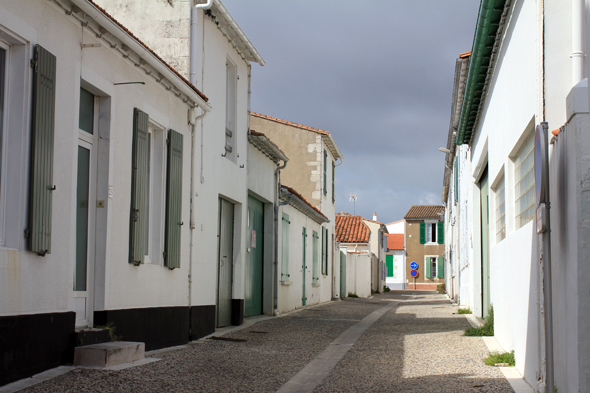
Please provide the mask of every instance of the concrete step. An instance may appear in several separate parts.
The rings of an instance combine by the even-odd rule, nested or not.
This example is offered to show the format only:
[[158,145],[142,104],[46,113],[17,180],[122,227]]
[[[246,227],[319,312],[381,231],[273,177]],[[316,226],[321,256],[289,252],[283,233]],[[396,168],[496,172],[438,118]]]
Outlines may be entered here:
[[110,342],[76,347],[74,355],[74,364],[77,365],[89,366],[108,367],[112,366],[144,359],[145,351],[145,344],[141,342],[125,342],[118,341],[114,342]]

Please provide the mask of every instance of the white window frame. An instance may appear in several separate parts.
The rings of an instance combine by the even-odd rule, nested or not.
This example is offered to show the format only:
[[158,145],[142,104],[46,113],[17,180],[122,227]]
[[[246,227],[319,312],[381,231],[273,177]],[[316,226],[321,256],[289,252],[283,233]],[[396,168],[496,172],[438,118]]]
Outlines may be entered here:
[[[515,148],[512,157],[513,165],[513,169],[514,215],[514,220],[515,230],[518,230],[529,222],[534,218],[534,209],[532,214],[527,221],[521,224],[521,215],[535,205],[534,182],[534,128],[528,126],[520,142]],[[533,159],[533,164],[530,170],[523,176],[519,178],[517,172],[525,158]],[[527,175],[532,176],[533,180],[527,190],[519,194],[517,192],[517,187],[522,180],[524,180]],[[521,198],[526,197],[531,199],[532,201],[527,208],[521,211],[518,210],[518,204]],[[523,154],[529,152],[525,155]]]
[[[495,243],[497,244],[501,241],[506,238],[507,229],[506,220],[507,211],[506,196],[506,187],[505,189],[506,180],[503,170],[498,176],[492,187],[493,197],[494,223]],[[499,210],[503,206],[503,213]]]
[[[425,264],[427,259],[431,265],[431,277],[425,277],[426,279],[433,280],[437,278],[438,276],[438,257],[441,255],[426,255],[424,256],[425,260]],[[434,258],[434,271],[432,268],[432,258]],[[426,274],[426,266],[424,266],[424,274]]]
[[150,118],[148,129],[149,147],[150,145],[149,153],[148,170],[149,174],[148,179],[149,184],[148,191],[148,198],[146,231],[147,243],[145,249],[144,265],[151,266],[163,266],[164,237],[165,225],[164,215],[165,211],[166,173],[167,158],[166,137],[166,128],[156,123]]
[[426,220],[424,221],[425,225],[425,244],[438,244],[437,231],[438,233],[438,220]]

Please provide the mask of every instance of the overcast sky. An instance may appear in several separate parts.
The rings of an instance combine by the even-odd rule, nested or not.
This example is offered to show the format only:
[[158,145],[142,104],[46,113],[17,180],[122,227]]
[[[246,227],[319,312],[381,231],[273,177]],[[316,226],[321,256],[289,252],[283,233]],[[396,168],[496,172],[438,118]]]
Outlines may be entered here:
[[224,4],[265,60],[266,66],[253,65],[252,90],[252,111],[313,127],[330,131],[344,156],[343,164],[337,167],[336,184],[336,210],[353,213],[353,202],[349,201],[351,194],[357,194],[356,213],[369,218],[377,211],[378,220],[387,223],[401,219],[413,204],[441,204],[444,155],[437,149],[447,143],[455,62],[460,53],[471,50],[479,6],[478,0],[247,0],[223,0]]

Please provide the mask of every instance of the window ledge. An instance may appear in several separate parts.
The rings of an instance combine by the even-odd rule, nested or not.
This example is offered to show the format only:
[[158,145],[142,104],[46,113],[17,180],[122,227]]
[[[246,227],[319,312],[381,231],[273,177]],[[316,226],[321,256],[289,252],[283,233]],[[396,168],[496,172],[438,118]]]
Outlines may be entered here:
[[281,281],[281,285],[285,286],[289,286],[293,284],[292,282],[288,281]]
[[312,283],[312,287],[316,288],[319,287],[320,287],[320,283]]

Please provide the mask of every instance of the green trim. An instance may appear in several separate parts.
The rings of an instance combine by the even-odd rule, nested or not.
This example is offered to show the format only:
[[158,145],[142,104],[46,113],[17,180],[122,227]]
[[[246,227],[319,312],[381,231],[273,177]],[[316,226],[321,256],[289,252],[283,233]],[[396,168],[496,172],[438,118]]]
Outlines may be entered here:
[[483,93],[488,72],[491,65],[492,52],[497,40],[497,35],[505,6],[509,0],[482,0],[480,6],[479,14],[474,38],[465,90],[456,140],[457,145],[465,144],[470,142],[473,131],[481,103],[485,100]]

